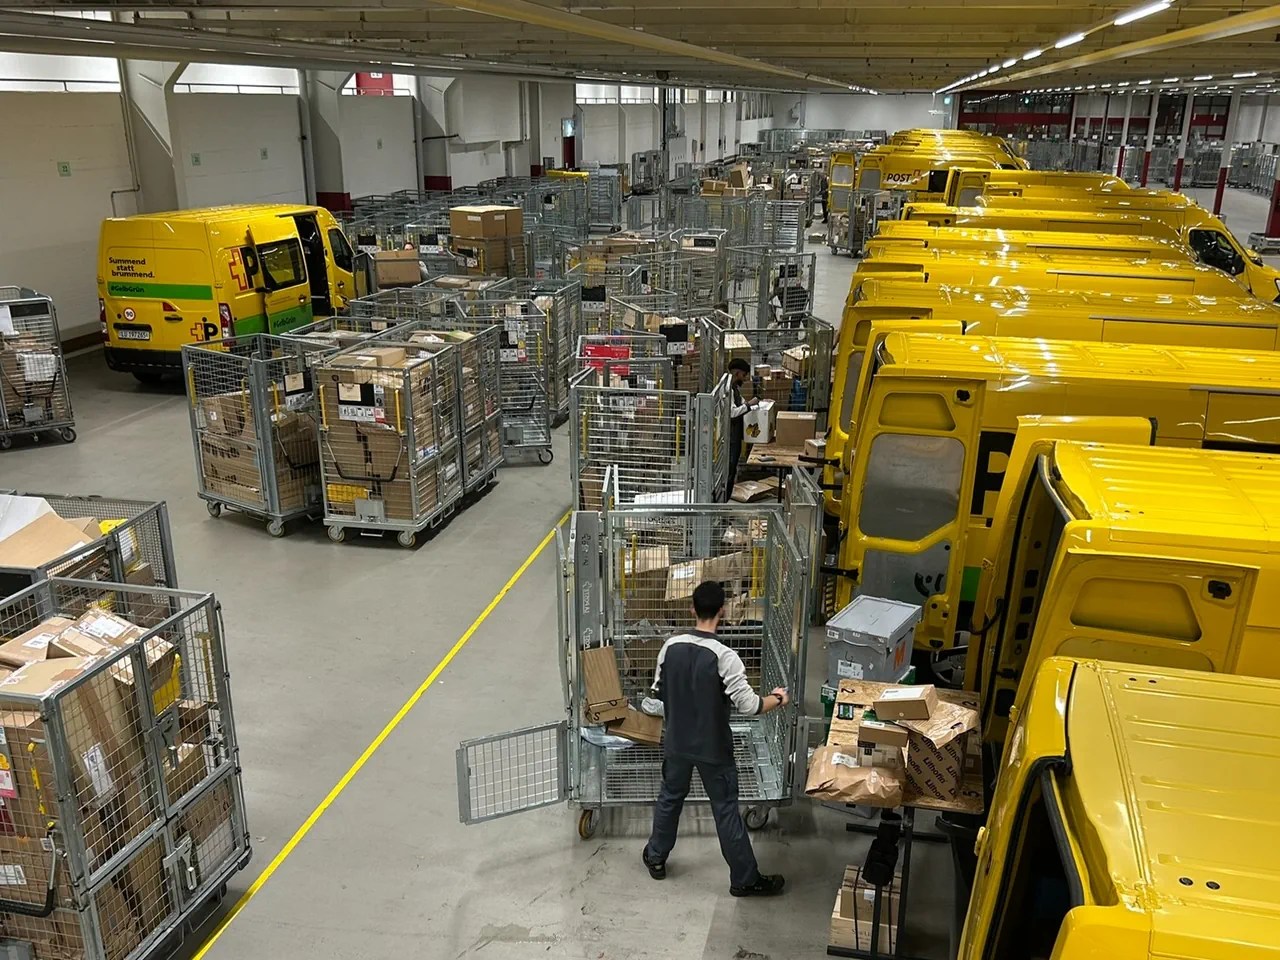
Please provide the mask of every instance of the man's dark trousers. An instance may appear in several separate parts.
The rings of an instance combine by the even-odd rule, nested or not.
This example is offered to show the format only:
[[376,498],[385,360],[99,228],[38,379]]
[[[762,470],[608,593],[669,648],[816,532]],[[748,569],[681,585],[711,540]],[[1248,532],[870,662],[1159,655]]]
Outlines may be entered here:
[[713,764],[680,757],[666,756],[663,763],[663,783],[655,804],[653,830],[645,851],[646,860],[665,862],[676,842],[680,815],[689,790],[693,769],[698,770],[710,801],[722,853],[730,869],[730,886],[738,888],[752,886],[759,877],[756,859],[739,808],[737,767],[732,764]]

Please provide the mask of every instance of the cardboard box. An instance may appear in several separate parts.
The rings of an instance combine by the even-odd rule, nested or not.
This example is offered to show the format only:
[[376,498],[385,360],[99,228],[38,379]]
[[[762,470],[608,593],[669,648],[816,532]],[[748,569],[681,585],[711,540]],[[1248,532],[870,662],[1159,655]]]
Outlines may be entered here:
[[735,188],[742,189],[752,186],[752,179],[750,175],[749,168],[746,163],[737,163],[728,169],[727,174],[727,181],[730,188]]
[[255,433],[254,412],[249,393],[243,390],[204,397],[200,402],[206,432],[231,437],[252,439]]
[[654,601],[664,597],[670,563],[670,548],[665,545],[626,549],[623,554],[624,600],[645,601]]
[[701,181],[700,192],[703,195],[722,195],[728,187],[727,181],[712,179],[705,179]]
[[[860,866],[847,866],[844,878],[836,897],[830,924],[829,945],[846,950],[870,951],[871,947],[876,888],[862,879]],[[896,955],[898,947],[897,932],[899,919],[901,876],[896,874],[893,882],[883,890],[881,897],[881,911],[879,932],[876,947],[879,954],[887,957]]]
[[751,360],[752,348],[750,340],[741,332],[731,330],[724,333],[723,342],[724,361],[727,368],[732,361],[740,359],[750,364]]
[[6,709],[0,712],[0,721],[6,740],[3,751],[8,758],[10,770],[0,772],[0,833],[35,838],[46,836],[48,821],[59,816],[53,769],[48,750],[48,736],[38,710]]
[[904,779],[900,774],[888,768],[860,765],[856,749],[824,745],[815,750],[809,766],[805,789],[806,795],[816,799],[881,807],[895,807],[902,804],[904,793]]
[[7,641],[0,646],[0,665],[11,668],[18,668],[30,662],[47,659],[51,642],[67,627],[71,626],[73,621],[64,617],[56,616],[45,620],[39,625]]
[[42,566],[74,550],[88,546],[97,538],[87,535],[80,527],[51,513],[38,517],[15,531],[0,542],[0,568],[31,569]]
[[810,412],[779,411],[776,416],[774,428],[775,437],[773,442],[780,447],[793,448],[803,448],[805,441],[814,438],[817,425],[817,414]]
[[[179,660],[177,648],[171,643],[158,636],[145,640],[143,646],[151,688],[153,709],[156,714],[161,713],[176,702],[181,694],[181,679],[179,673]],[[110,671],[112,678],[120,687],[120,694],[127,704],[136,704],[135,679],[132,660],[125,659],[114,665]]]
[[584,721],[590,724],[603,724],[624,719],[628,709],[627,699],[623,694],[617,660],[617,653],[611,645],[582,650],[581,659],[585,688],[585,701],[583,707]]
[[450,226],[453,237],[475,240],[497,239],[523,236],[523,211],[520,207],[499,205],[454,206],[450,211]]
[[806,344],[801,344],[784,351],[782,355],[782,364],[783,368],[797,377],[803,378],[809,376],[811,360],[811,347]]
[[624,718],[607,726],[609,732],[626,738],[641,744],[656,746],[661,745],[663,719],[646,714],[629,707]]
[[828,683],[836,684],[842,679],[870,680],[894,684],[901,679],[910,665],[910,658],[914,640],[914,630],[921,617],[921,608],[916,605],[869,596],[859,596],[827,622],[825,632],[828,655]]
[[776,404],[770,400],[763,400],[754,407],[746,411],[743,417],[744,440],[750,444],[765,444],[773,442],[774,434],[774,423],[776,412]]
[[977,737],[978,717],[977,711],[952,703],[939,702],[929,720],[903,720],[900,724],[908,729],[909,741],[907,752],[907,777],[910,787],[920,795],[941,801],[953,801],[958,797],[964,778],[969,738]]
[[411,249],[402,250],[379,250],[374,257],[374,264],[376,281],[379,288],[387,288],[416,285],[422,281],[423,277],[418,251]]
[[167,756],[163,764],[166,787],[170,804],[177,802],[204,780],[208,773],[207,761],[202,746],[190,743],[180,743],[171,759]]
[[867,711],[860,719],[857,737],[859,765],[881,767],[901,772],[905,769],[905,753],[909,740],[909,732],[901,726],[878,719],[874,713]]
[[803,456],[816,460],[826,460],[826,446],[827,442],[825,438],[811,438],[805,440],[803,451]]
[[928,720],[938,706],[936,688],[932,685],[917,685],[911,686],[892,687],[885,690],[873,703],[877,718],[888,721],[911,720]]
[[377,367],[400,367],[404,366],[407,356],[406,350],[402,347],[396,346],[371,346],[361,350],[361,355],[374,358]]

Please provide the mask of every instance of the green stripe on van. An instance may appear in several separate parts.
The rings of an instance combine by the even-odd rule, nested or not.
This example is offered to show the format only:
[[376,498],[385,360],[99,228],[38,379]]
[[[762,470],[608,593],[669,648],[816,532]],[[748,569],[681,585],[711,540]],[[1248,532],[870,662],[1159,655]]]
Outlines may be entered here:
[[213,288],[207,285],[150,283],[123,281],[110,281],[107,285],[107,295],[114,297],[135,297],[174,300],[213,300]]
[[965,601],[975,601],[981,578],[981,567],[963,567],[960,600]]
[[258,333],[280,334],[312,322],[314,318],[311,304],[305,304],[270,315],[269,324],[267,315],[260,314],[235,318],[235,335],[248,335]]

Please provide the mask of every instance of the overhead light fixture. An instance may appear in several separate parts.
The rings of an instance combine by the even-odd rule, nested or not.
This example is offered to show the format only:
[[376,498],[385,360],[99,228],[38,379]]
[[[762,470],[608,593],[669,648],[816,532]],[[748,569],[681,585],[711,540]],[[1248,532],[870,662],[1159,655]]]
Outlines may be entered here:
[[1096,89],[1097,85],[1095,84],[1090,84],[1086,86],[1087,91],[1088,90],[1092,90]]
[[1007,69],[1015,65],[1018,61],[1016,57],[1007,60],[1002,63],[1002,67]]
[[1002,67],[998,64],[992,64],[986,71],[987,74],[993,74],[998,71]]
[[1233,73],[1232,77],[1236,79],[1256,77],[1259,73],[1256,71],[1250,71],[1246,72]]
[[1101,84],[1101,88],[1104,89],[1108,89],[1112,86],[1111,85],[1110,83],[1103,83],[1105,84]]
[[1038,48],[1030,51],[1022,55],[1021,59],[1024,61],[1028,61],[1037,58],[1043,54],[1043,50]]
[[1117,87],[1126,87],[1130,85],[1130,82],[1126,81],[1125,82],[1121,82],[1117,83]]
[[1171,0],[1159,0],[1159,2],[1152,3],[1138,8],[1122,15],[1114,20],[1114,26],[1123,26],[1136,21],[1163,11],[1169,9],[1171,5]]
[[1146,86],[1151,84],[1153,82],[1150,80],[1142,80],[1138,81],[1138,85]]
[[1165,78],[1161,81],[1164,83],[1178,83],[1180,78],[1176,77],[1171,78]]
[[1067,36],[1061,39],[1054,44],[1054,49],[1062,49],[1073,45],[1082,41],[1086,37],[1085,33],[1081,32]]
[[1204,81],[1208,81],[1213,79],[1213,75],[1198,75],[1200,76],[1195,76],[1191,79],[1197,82]]

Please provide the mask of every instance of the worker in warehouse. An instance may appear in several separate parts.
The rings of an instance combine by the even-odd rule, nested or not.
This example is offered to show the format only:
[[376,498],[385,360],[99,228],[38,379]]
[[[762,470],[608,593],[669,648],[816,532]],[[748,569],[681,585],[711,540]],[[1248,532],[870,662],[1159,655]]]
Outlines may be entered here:
[[729,456],[727,483],[722,502],[730,502],[736,481],[736,474],[744,443],[744,418],[747,412],[758,404],[759,400],[754,396],[744,401],[741,390],[743,384],[750,378],[751,369],[746,359],[736,358],[728,364],[732,387],[730,413]]
[[663,743],[663,782],[655,803],[652,833],[642,852],[642,860],[654,880],[665,880],[667,860],[675,844],[683,804],[689,792],[692,773],[697,769],[710,802],[722,853],[730,869],[730,894],[736,897],[773,896],[783,892],[784,877],[760,873],[739,807],[738,777],[730,720],[731,709],[745,715],[763,715],[790,703],[787,689],[778,688],[763,698],[752,689],[739,654],[718,640],[716,633],[723,611],[726,593],[717,581],[704,581],[692,593],[692,612],[697,625],[689,632],[668,638],[658,653],[652,696],[641,705],[645,712],[664,716]]

